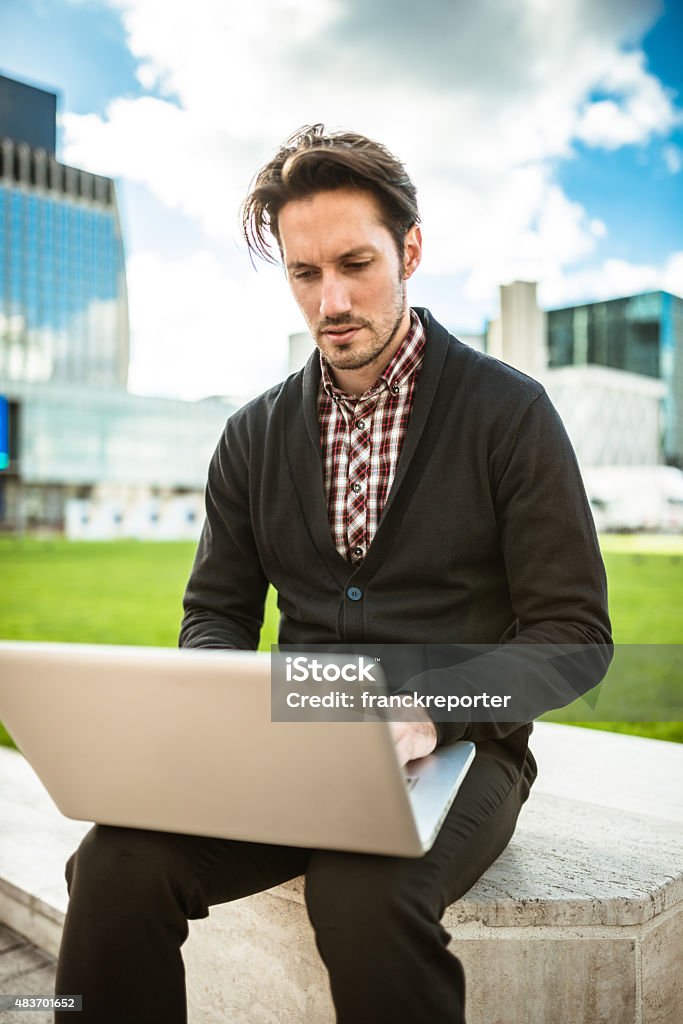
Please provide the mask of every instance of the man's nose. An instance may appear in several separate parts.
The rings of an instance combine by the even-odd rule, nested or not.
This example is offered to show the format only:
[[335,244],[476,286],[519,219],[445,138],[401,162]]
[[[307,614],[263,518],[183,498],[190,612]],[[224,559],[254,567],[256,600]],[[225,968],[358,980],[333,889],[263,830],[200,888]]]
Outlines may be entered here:
[[350,312],[351,306],[348,284],[338,273],[329,273],[322,276],[320,301],[320,315],[324,318],[332,318]]

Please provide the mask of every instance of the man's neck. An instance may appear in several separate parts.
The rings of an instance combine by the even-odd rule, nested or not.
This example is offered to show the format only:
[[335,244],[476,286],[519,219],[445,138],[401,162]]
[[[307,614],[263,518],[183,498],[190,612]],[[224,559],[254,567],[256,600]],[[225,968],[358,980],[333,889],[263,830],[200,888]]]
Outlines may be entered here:
[[352,371],[348,370],[344,371],[336,370],[330,367],[330,373],[336,386],[347,395],[359,398],[375,384],[388,362],[388,360],[378,369],[373,369],[374,363],[359,370]]

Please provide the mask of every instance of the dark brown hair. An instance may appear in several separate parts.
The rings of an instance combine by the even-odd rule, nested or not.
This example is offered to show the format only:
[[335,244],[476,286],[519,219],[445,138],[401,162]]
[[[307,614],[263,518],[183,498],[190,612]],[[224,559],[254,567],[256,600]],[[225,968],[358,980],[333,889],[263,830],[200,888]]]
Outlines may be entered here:
[[287,140],[275,156],[256,174],[242,208],[242,228],[249,250],[275,263],[270,236],[281,246],[278,228],[278,213],[287,202],[310,197],[320,192],[348,188],[372,193],[379,204],[383,223],[394,239],[400,259],[402,257],[406,233],[419,219],[415,188],[402,163],[382,145],[357,133],[347,132],[326,132],[323,124],[302,127]]

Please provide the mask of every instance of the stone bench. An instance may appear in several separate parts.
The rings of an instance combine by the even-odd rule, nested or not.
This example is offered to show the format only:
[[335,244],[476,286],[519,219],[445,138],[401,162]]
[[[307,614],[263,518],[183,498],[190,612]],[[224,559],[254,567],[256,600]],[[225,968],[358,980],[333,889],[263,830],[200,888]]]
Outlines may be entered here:
[[[510,846],[470,892],[447,911],[444,922],[452,937],[451,947],[467,970],[467,1024],[679,1024],[683,1011],[683,746],[545,723],[536,727],[532,741],[540,773]],[[212,909],[209,919],[193,922],[183,951],[187,972],[190,1024],[329,1024],[334,1021],[326,975],[316,951],[303,900],[303,881],[298,879],[257,896]],[[88,826],[61,817],[31,770],[16,752],[0,749],[0,819],[4,825],[0,854],[0,919],[43,949],[56,954],[67,900],[62,865]]]

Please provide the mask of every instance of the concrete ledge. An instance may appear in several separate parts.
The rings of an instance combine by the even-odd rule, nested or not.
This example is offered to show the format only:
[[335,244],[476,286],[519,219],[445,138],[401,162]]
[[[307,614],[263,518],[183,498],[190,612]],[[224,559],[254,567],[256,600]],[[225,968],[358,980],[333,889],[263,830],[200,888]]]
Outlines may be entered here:
[[[683,789],[683,746],[543,723],[535,731],[531,743],[539,764],[539,777],[510,846],[465,898],[449,908],[443,921],[452,935],[451,947],[465,965],[468,989],[468,1024],[676,1024],[683,1019]],[[334,1021],[326,975],[318,957],[303,900],[303,880],[299,879],[248,899],[213,908],[208,919],[191,923],[183,953],[187,969],[190,1021],[194,1024],[303,1024],[330,1024]],[[14,752],[0,749],[0,807],[5,833],[0,851],[0,919],[47,951],[56,953],[66,900],[62,865],[89,826],[66,820],[55,809],[31,769]]]

